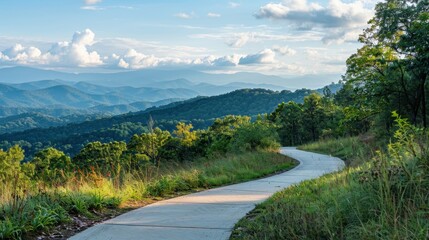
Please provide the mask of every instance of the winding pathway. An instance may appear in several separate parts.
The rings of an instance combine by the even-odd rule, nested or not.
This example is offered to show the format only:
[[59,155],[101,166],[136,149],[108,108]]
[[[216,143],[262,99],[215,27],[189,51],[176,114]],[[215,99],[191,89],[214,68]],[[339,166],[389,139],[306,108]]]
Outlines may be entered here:
[[81,240],[85,239],[98,240],[131,240],[135,239],[148,240],[173,240],[228,239],[235,224],[239,220],[256,206],[254,205],[262,202],[278,191],[304,180],[316,178],[324,174],[338,170],[344,167],[343,161],[337,158],[298,150],[294,148],[282,148],[281,153],[299,161],[300,165],[291,170],[278,175],[243,183],[221,187],[162,201],[134,210],[92,227],[74,236],[71,240]]

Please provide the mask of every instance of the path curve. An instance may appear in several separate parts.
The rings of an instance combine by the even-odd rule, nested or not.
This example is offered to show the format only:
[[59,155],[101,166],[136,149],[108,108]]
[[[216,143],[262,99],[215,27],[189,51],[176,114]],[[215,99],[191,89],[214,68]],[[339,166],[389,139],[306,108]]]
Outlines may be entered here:
[[301,163],[293,169],[284,173],[261,179],[243,183],[221,187],[162,201],[134,210],[92,227],[72,237],[71,240],[81,240],[85,239],[98,240],[131,240],[135,239],[144,240],[198,240],[203,239],[212,240],[216,239],[223,240],[228,239],[235,224],[258,204],[262,202],[278,191],[304,180],[316,178],[324,174],[339,170],[344,167],[344,163],[341,159],[319,154],[302,151],[288,147],[281,149],[281,153],[297,160]]

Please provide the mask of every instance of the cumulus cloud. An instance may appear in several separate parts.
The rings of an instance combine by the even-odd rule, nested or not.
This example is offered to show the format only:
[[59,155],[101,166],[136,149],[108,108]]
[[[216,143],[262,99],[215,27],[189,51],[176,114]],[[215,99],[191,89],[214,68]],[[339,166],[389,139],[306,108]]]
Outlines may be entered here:
[[34,63],[42,62],[43,63],[47,62],[50,57],[49,54],[42,54],[41,50],[35,47],[25,47],[20,44],[15,44],[15,45],[7,49],[2,52],[0,52],[0,61],[16,63],[26,65]]
[[[199,69],[230,69],[238,67],[245,68],[246,65],[252,65],[253,68],[257,65],[267,67],[272,64],[279,64],[275,59],[277,52],[283,54],[291,54],[293,51],[285,47],[275,47],[272,49],[266,49],[255,54],[234,54],[223,56],[203,56],[208,51],[204,51],[197,55],[182,56],[171,54],[158,55],[161,53],[151,54],[147,54],[145,50],[141,51],[131,48],[127,50],[122,54],[111,53],[119,50],[110,48],[109,51],[105,51],[103,56],[93,49],[94,45],[98,44],[95,38],[95,34],[89,29],[79,32],[75,32],[71,40],[58,42],[51,45],[47,51],[43,51],[36,47],[32,46],[24,46],[18,43],[0,52],[0,64],[15,65],[48,66],[51,68],[59,67],[63,68],[90,67],[102,66],[106,68],[129,69],[162,68],[192,67]],[[191,48],[180,47],[180,51],[185,51],[196,50]],[[125,44],[122,49],[126,49]]]
[[274,51],[270,49],[266,49],[256,54],[253,54],[245,56],[241,58],[240,57],[239,64],[241,65],[260,64],[267,64],[274,63],[276,62],[275,57],[276,55]]
[[147,55],[139,52],[134,49],[129,49],[126,54],[117,61],[116,67],[128,69],[139,69],[159,67],[178,67],[183,66],[187,67],[191,66],[198,67],[217,67],[222,68],[235,67],[241,65],[267,65],[277,63],[275,59],[276,54],[273,50],[267,49],[255,54],[243,55],[235,54],[218,57],[212,56],[200,57],[202,58],[184,59],[163,57],[158,57],[151,55]]
[[183,19],[191,19],[192,17],[192,15],[187,13],[185,13],[181,12],[183,13],[178,13],[174,15],[175,17]]
[[88,47],[94,44],[95,35],[91,30],[87,29],[82,32],[76,32],[70,42],[65,41],[56,43],[51,46],[50,50],[44,53],[36,47],[31,46],[29,47],[25,47],[20,44],[16,44],[12,47],[2,51],[0,60],[13,64],[36,65],[48,65],[46,64],[61,66],[73,66],[84,67],[95,66],[103,64],[99,54],[95,51],[89,51]]
[[357,30],[362,30],[366,25],[368,21],[373,15],[373,11],[367,7],[366,0],[356,0],[353,2],[344,2],[341,0],[329,0],[327,6],[322,6],[316,3],[310,3],[305,0],[286,0],[280,3],[270,3],[261,7],[255,15],[258,18],[265,18],[279,20],[284,20],[297,29],[306,30],[321,30],[326,33],[323,39],[324,43],[337,42],[342,42],[352,40],[357,40]]
[[213,18],[217,18],[221,17],[221,15],[217,13],[211,13],[211,12],[207,14],[208,17]]
[[223,67],[228,67],[237,66],[239,63],[242,56],[236,54],[232,54],[234,55],[225,56],[218,58],[212,60],[211,63],[216,66]]
[[82,32],[77,32],[74,34],[71,42],[60,42],[53,45],[49,52],[58,63],[68,65],[74,65],[82,67],[95,66],[103,64],[100,55],[95,51],[89,51],[87,48],[95,43],[94,39],[96,35],[89,29],[87,29]]

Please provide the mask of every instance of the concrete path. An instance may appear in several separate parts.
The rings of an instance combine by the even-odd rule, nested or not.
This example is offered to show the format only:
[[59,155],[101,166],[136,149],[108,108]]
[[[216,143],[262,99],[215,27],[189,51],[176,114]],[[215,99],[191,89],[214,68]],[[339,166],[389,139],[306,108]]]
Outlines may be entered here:
[[304,180],[316,178],[324,174],[338,170],[344,167],[344,163],[340,159],[323,155],[301,151],[294,148],[282,148],[281,153],[300,161],[300,165],[293,169],[284,173],[266,178],[209,190],[158,202],[124,214],[90,228],[72,237],[73,240],[83,239],[100,240],[131,240],[135,239],[148,240],[177,240],[228,239],[235,224],[239,220],[255,207],[255,204],[261,203],[276,192],[293,184],[299,183]]

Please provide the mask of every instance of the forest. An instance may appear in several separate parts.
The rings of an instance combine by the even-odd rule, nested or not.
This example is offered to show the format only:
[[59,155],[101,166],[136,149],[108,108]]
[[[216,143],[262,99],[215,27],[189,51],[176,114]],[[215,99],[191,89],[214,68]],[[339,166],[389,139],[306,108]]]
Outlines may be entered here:
[[[276,91],[261,89],[243,89],[226,94],[210,97],[199,97],[162,106],[150,108],[144,111],[125,114],[112,117],[107,117],[80,123],[73,123],[63,126],[31,129],[21,132],[12,132],[0,135],[0,148],[6,149],[16,144],[20,145],[26,151],[27,159],[39,151],[49,147],[54,147],[73,156],[79,152],[87,143],[97,141],[105,143],[113,141],[127,141],[135,134],[140,134],[148,131],[147,124],[149,117],[153,119],[155,126],[172,132],[179,122],[191,123],[195,129],[204,129],[210,126],[215,119],[229,115],[246,115],[256,119],[258,114],[264,114],[272,111],[277,107],[278,103],[291,101],[302,102],[304,97],[313,92],[312,90],[302,89],[294,91]],[[327,87],[335,92],[342,84],[331,84]],[[37,121],[35,116],[24,121]],[[14,126],[20,126],[19,121],[10,123]],[[322,88],[315,92],[323,92]]]

